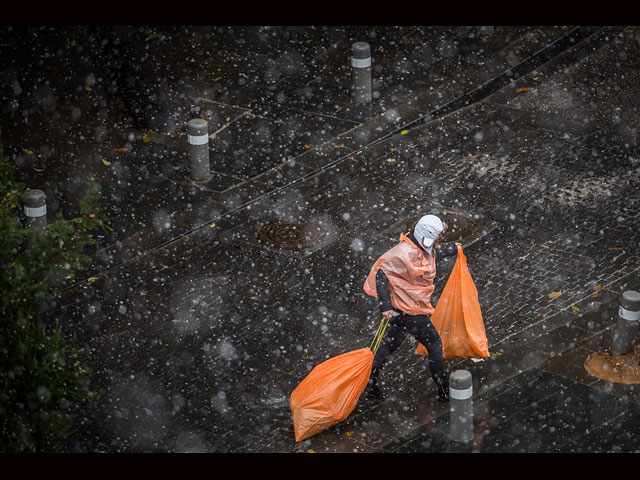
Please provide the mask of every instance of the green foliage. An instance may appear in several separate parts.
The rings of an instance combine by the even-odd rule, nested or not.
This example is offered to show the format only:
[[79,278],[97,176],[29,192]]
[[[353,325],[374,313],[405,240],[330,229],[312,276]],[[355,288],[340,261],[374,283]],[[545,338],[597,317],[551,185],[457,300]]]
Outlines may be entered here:
[[111,232],[99,208],[100,188],[92,178],[88,181],[86,195],[80,204],[81,216],[66,221],[60,212],[41,232],[35,227],[28,229],[22,227],[18,222],[25,186],[15,180],[15,169],[3,155],[0,142],[0,452],[53,452],[59,450],[63,439],[71,433],[76,409],[84,402],[96,399],[89,387],[91,371],[84,362],[75,335],[70,339],[65,339],[57,321],[42,314],[42,302],[57,291],[60,277],[71,275],[86,262],[85,248],[94,242],[89,233],[99,229]]

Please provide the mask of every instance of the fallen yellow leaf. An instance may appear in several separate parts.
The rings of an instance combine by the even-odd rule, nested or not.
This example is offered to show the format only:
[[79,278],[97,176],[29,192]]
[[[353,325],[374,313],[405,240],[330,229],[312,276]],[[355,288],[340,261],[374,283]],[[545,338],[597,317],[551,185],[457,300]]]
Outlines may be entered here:
[[30,155],[34,153],[33,151],[25,148],[21,149],[24,150],[22,151]]
[[401,135],[405,135],[410,132],[408,131],[410,130],[403,130],[399,133],[401,133]]
[[594,290],[598,290],[602,288],[602,286],[600,285],[594,285],[596,286],[592,287]]
[[317,453],[312,449],[308,449],[307,452],[308,453]]
[[557,291],[555,292],[551,292],[553,293],[549,294],[549,298],[553,299],[558,297],[562,295],[562,291]]
[[153,34],[149,34],[147,37],[147,40],[150,40],[154,38],[155,36],[155,34],[151,33]]
[[216,225],[217,224],[213,223],[210,225],[210,228],[214,228]]
[[143,142],[146,143],[150,142],[151,141],[149,136],[148,135],[144,135],[146,136],[143,136]]
[[41,169],[34,167],[34,170],[37,172],[43,172],[44,170],[45,169]]
[[87,281],[90,283],[94,283],[97,279],[98,281],[98,277],[90,277]]
[[391,163],[395,163],[396,161],[396,159],[394,158],[390,158],[386,159],[386,162]]
[[346,436],[348,437],[352,436],[354,432],[345,432]]
[[87,85],[85,85],[85,90],[87,91],[91,91],[93,90],[92,87],[91,87]]
[[620,247],[619,247],[609,247],[608,250],[613,251],[620,251],[624,249]]
[[103,158],[102,161],[103,164],[107,166],[111,165],[111,162],[108,161]]
[[579,311],[580,309],[580,308],[574,305],[571,305],[571,308],[576,311]]
[[116,148],[116,151],[119,152],[127,152],[128,150],[128,148],[126,147],[120,147]]
[[516,90],[517,94],[518,93],[531,91],[533,89],[530,87],[521,87],[517,89]]

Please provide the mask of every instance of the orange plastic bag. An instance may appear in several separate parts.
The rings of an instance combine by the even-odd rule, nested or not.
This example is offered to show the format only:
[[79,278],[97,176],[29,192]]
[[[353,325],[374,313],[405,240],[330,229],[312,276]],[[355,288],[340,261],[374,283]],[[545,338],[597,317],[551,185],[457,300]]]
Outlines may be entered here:
[[[431,317],[431,321],[439,333],[443,344],[443,357],[447,359],[460,358],[484,358],[489,357],[488,344],[483,321],[476,288],[467,266],[467,261],[461,246],[458,245],[457,260],[444,288],[434,312]],[[420,343],[414,353],[428,356],[427,349]]]
[[342,354],[325,361],[314,368],[292,393],[290,399],[290,406],[292,414],[296,442],[303,440],[343,421],[349,416],[356,406],[360,396],[365,389],[371,373],[374,354],[371,349],[367,347]]

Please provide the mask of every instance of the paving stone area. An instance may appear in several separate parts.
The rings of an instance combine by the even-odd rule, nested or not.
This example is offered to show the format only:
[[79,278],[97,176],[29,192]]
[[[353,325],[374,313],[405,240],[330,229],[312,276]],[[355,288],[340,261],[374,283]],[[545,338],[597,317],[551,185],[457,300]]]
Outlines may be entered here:
[[[383,451],[398,453],[469,453],[476,452],[493,453],[596,453],[637,452],[639,437],[638,428],[639,405],[622,401],[614,395],[593,389],[540,369],[533,369],[513,377],[502,385],[499,391],[493,392],[490,398],[480,397],[474,400],[474,439],[467,443],[450,441],[448,417],[444,415],[414,430],[411,434],[388,445]],[[577,416],[574,412],[587,412],[586,416]],[[529,428],[533,424],[541,426],[534,431]]]

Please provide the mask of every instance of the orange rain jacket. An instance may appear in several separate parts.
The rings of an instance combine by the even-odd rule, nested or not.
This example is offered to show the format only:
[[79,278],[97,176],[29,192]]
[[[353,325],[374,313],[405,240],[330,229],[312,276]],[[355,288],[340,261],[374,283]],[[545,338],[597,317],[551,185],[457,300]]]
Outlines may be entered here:
[[435,250],[432,250],[434,255],[430,255],[411,241],[405,234],[401,234],[399,243],[384,254],[375,262],[364,284],[364,290],[367,294],[377,298],[376,275],[379,269],[383,270],[389,281],[391,303],[394,308],[411,315],[430,315],[435,311],[430,301],[434,288],[433,281],[436,274]]

